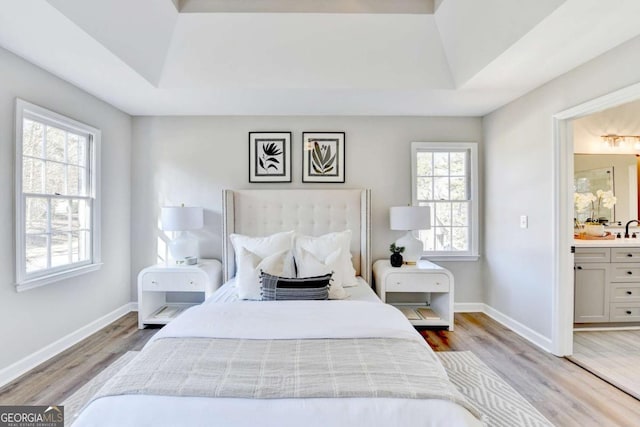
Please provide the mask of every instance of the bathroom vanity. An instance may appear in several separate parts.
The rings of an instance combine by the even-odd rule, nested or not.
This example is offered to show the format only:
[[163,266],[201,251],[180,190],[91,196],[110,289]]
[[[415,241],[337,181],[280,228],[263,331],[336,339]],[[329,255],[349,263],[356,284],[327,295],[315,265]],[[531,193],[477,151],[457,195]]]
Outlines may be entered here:
[[574,262],[575,280],[575,296],[574,323],[601,323],[640,322],[640,239],[618,239],[614,240],[574,240],[575,252]]

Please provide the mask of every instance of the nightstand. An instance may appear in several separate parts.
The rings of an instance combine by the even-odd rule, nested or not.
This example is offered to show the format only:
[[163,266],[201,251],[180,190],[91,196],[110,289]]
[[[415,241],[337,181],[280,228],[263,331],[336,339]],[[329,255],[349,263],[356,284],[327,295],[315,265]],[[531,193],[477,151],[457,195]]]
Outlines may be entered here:
[[189,303],[167,303],[167,294],[173,292],[197,292],[203,294],[203,300],[207,298],[222,284],[222,265],[220,261],[211,259],[201,259],[197,265],[187,266],[169,266],[160,264],[143,269],[138,276],[138,323],[139,329],[143,329],[146,325],[165,325],[187,308],[199,304]]
[[382,301],[392,304],[403,312],[414,326],[423,327],[445,327],[452,332],[454,328],[453,306],[454,298],[454,278],[451,272],[441,266],[425,260],[419,261],[417,265],[404,265],[400,267],[392,267],[388,260],[378,260],[373,264],[373,269],[376,292]]

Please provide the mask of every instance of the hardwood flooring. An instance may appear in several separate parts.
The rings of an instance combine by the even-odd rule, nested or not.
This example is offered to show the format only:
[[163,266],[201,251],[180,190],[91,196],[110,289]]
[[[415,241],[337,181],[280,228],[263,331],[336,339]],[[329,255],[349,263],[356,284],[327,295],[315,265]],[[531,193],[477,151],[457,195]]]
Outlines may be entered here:
[[66,398],[126,352],[130,350],[140,350],[151,336],[158,331],[151,329],[138,330],[137,325],[137,313],[131,312],[111,324],[53,358],[42,364],[0,389],[0,405],[22,404],[27,405],[42,405],[59,404]]
[[622,330],[620,331],[590,331],[574,332],[574,353],[570,359],[574,362],[640,400],[640,330]]
[[[457,351],[470,350],[509,383],[553,423],[558,427],[622,426],[627,427],[640,426],[640,401],[619,390],[565,359],[556,357],[540,350],[519,336],[483,314],[477,313],[455,314],[456,331],[423,331],[423,335],[435,351]],[[140,349],[157,330],[137,330],[136,313],[130,313],[117,321],[66,351],[24,375],[0,390],[0,404],[46,404],[59,403],[126,351]]]

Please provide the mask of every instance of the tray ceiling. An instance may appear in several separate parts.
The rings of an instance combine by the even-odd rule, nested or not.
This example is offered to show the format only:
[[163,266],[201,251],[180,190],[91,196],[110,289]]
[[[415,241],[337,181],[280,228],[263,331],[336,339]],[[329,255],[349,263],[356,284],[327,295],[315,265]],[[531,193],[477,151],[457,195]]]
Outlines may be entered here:
[[640,34],[640,28],[633,18],[640,15],[640,3],[636,0],[605,2],[598,0],[532,0],[520,3],[509,0],[475,0],[403,1],[365,0],[345,2],[218,0],[34,0],[6,2],[0,12],[0,45],[132,115],[484,115],[561,74]]

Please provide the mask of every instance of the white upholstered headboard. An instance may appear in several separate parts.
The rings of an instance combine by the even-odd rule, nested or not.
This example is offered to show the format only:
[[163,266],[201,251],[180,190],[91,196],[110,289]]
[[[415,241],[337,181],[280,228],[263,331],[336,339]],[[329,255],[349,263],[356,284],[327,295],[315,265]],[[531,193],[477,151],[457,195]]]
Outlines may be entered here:
[[235,274],[235,255],[228,235],[235,233],[253,236],[266,236],[277,232],[294,230],[302,234],[315,236],[348,229],[352,230],[351,252],[356,273],[371,284],[370,237],[370,190],[353,189],[347,190],[223,190],[223,261],[225,282]]

